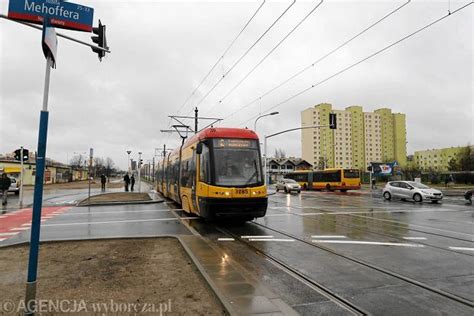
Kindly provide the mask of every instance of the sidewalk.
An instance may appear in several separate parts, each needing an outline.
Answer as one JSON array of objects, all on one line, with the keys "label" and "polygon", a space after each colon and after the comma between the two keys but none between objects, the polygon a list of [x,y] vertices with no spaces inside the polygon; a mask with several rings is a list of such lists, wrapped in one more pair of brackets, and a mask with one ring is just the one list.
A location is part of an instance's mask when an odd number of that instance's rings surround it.
[{"label": "sidewalk", "polygon": [[233,258],[221,250],[210,246],[202,237],[196,236],[181,236],[180,238],[185,248],[187,248],[194,258],[192,258],[198,268],[209,284],[231,315],[257,315],[261,314],[270,315],[298,315],[298,313],[287,304],[277,295],[258,281],[250,276],[247,272],[238,265]]}]

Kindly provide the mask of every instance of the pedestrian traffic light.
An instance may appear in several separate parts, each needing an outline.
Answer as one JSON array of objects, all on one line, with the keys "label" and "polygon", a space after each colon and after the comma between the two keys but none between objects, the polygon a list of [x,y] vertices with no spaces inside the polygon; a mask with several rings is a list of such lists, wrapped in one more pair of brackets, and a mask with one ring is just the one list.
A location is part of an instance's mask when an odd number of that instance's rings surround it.
[{"label": "pedestrian traffic light", "polygon": [[[91,36],[92,41],[98,45],[100,47],[104,49],[108,49],[107,45],[106,36],[106,26],[102,24],[100,20],[99,21],[99,26],[93,28],[93,33],[98,35],[96,36]],[[93,52],[97,53],[100,61],[104,57],[106,52],[102,50],[92,47]]]},{"label": "pedestrian traffic light", "polygon": [[337,129],[337,123],[336,114],[334,113],[330,113],[329,116],[329,125],[330,129]]},{"label": "pedestrian traffic light", "polygon": [[[21,161],[22,160],[21,155],[22,148],[19,149],[15,150],[14,154],[15,160]],[[29,158],[29,152],[28,150],[23,148],[23,161],[27,161]]]},{"label": "pedestrian traffic light", "polygon": [[372,167],[370,164],[367,168],[368,171],[371,172],[373,168]]}]

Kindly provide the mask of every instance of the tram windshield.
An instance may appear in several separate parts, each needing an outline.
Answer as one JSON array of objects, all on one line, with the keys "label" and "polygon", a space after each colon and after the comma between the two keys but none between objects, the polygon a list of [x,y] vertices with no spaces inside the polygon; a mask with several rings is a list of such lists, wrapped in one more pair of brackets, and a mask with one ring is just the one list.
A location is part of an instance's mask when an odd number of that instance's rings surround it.
[{"label": "tram windshield", "polygon": [[258,144],[256,140],[238,139],[214,139],[214,156],[215,168],[214,172],[215,176],[214,181],[216,186],[224,186],[228,187],[233,186],[241,187],[262,184],[263,182]]}]

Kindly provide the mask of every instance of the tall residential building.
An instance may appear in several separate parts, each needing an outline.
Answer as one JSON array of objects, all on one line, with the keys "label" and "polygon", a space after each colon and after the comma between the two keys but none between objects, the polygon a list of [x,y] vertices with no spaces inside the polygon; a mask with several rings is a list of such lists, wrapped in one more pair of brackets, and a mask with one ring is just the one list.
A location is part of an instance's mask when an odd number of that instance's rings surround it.
[{"label": "tall residential building", "polygon": [[394,113],[388,108],[379,109],[372,112],[363,112],[362,106],[351,106],[343,110],[333,110],[331,104],[323,103],[301,112],[301,118],[302,126],[323,125],[329,125],[329,113],[336,113],[337,121],[337,130],[332,130],[327,127],[302,130],[302,158],[311,163],[317,168],[326,168],[335,167],[365,169],[372,162],[390,162],[395,160],[402,166],[406,166],[406,119],[405,114]]}]

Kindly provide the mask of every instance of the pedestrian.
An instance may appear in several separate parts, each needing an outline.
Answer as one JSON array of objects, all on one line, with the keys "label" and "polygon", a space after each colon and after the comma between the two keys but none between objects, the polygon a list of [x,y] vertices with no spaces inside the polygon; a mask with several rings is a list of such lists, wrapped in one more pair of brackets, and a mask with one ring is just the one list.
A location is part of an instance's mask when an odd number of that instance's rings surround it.
[{"label": "pedestrian", "polygon": [[6,173],[3,173],[0,178],[0,190],[2,193],[2,206],[4,206],[7,204],[7,200],[8,190],[11,184],[11,180],[7,175]]},{"label": "pedestrian", "polygon": [[106,184],[107,180],[106,176],[103,173],[101,176],[101,191],[104,192],[105,192],[106,188]]},{"label": "pedestrian", "polygon": [[130,191],[129,190],[130,178],[127,172],[124,177],[125,191],[126,192]]},{"label": "pedestrian", "polygon": [[449,177],[447,176],[446,176],[444,181],[446,189],[447,188],[448,188],[449,181]]},{"label": "pedestrian", "polygon": [[371,187],[372,189],[376,189],[376,180],[374,177],[372,180]]},{"label": "pedestrian", "polygon": [[135,191],[134,190],[135,180],[133,173],[130,180],[131,180],[131,192]]}]

